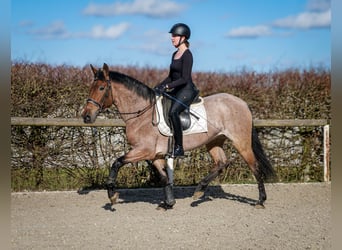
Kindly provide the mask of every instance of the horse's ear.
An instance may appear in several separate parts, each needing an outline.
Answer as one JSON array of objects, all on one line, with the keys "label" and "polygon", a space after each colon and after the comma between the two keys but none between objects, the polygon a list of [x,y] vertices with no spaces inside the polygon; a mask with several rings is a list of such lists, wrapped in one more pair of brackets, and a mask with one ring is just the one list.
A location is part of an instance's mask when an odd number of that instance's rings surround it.
[{"label": "horse's ear", "polygon": [[97,70],[94,68],[92,64],[90,64],[90,66],[92,70],[94,75],[98,74],[97,73]]},{"label": "horse's ear", "polygon": [[105,62],[103,65],[103,69],[104,75],[106,80],[109,80],[109,68],[107,64]]}]

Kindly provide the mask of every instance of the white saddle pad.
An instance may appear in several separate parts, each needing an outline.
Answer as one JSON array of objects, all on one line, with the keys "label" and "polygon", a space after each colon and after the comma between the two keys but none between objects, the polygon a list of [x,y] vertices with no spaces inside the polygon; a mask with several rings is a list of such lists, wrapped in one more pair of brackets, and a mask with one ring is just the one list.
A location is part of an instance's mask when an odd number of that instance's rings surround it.
[{"label": "white saddle pad", "polygon": [[[190,127],[186,130],[183,131],[183,135],[187,135],[197,133],[203,133],[208,131],[207,124],[207,118],[206,111],[204,105],[204,99],[200,96],[201,102],[194,104],[190,105],[190,112],[196,115],[199,119],[195,118],[194,116],[190,114],[191,119],[191,123]],[[163,96],[156,96],[157,101],[156,103],[156,107],[158,127],[160,133],[166,136],[171,136],[173,135],[170,128],[169,127],[165,121],[164,115],[163,113],[162,102]]]}]

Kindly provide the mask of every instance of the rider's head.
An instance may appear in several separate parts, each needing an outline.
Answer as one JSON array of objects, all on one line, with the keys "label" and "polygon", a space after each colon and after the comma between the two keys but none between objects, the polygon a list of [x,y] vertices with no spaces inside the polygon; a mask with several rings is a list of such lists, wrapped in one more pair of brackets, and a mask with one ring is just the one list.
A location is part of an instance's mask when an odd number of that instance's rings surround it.
[{"label": "rider's head", "polygon": [[178,24],[174,24],[170,30],[169,33],[171,33],[173,37],[175,36],[179,36],[180,38],[178,44],[175,46],[178,47],[183,43],[184,43],[188,46],[187,47],[189,46],[188,39],[190,38],[191,32],[189,26],[183,23],[176,23]]}]

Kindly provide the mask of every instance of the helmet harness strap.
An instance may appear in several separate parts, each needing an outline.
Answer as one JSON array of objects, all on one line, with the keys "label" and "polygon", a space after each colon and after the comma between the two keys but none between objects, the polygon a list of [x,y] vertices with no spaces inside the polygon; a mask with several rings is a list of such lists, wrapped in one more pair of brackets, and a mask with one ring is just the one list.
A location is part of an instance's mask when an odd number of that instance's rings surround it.
[{"label": "helmet harness strap", "polygon": [[185,37],[183,40],[184,41],[180,41],[183,39],[181,38],[185,36],[180,36],[180,39],[177,46],[175,47],[178,48],[181,44],[185,43],[186,39]]}]

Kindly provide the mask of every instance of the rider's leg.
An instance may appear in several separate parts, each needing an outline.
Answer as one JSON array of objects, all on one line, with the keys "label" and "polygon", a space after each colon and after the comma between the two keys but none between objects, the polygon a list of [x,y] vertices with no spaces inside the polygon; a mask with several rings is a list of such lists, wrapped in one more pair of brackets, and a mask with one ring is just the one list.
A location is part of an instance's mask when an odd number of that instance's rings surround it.
[{"label": "rider's leg", "polygon": [[172,124],[172,130],[174,138],[174,145],[173,156],[175,157],[184,155],[183,144],[183,136],[181,124],[179,116],[180,112],[181,112],[186,108],[181,105],[181,104],[174,101],[170,110],[169,116]]},{"label": "rider's leg", "polygon": [[178,101],[173,100],[169,115],[171,122],[173,131],[174,139],[174,147],[173,156],[175,157],[184,155],[183,142],[183,135],[181,123],[180,119],[179,114],[188,107],[190,106],[194,99],[197,95],[197,93],[194,89],[185,87],[184,89],[179,90],[177,94],[176,93],[176,98]]}]

